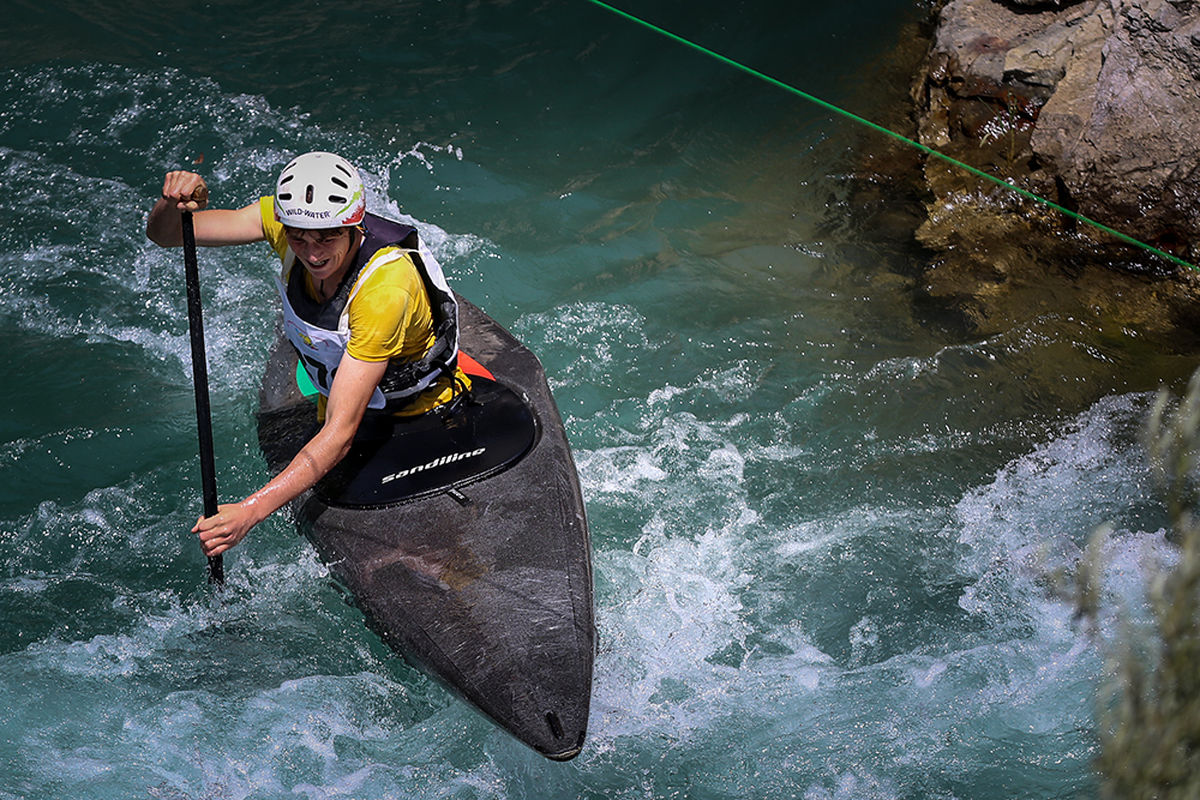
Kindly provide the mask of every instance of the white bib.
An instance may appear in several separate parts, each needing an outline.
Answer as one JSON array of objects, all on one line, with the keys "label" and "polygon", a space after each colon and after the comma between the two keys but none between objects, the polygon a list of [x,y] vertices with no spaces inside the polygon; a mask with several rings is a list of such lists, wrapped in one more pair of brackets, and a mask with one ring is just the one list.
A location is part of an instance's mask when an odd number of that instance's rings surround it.
[{"label": "white bib", "polygon": [[[276,286],[281,298],[284,334],[296,349],[300,360],[314,385],[322,395],[329,397],[336,371],[345,353],[350,337],[348,322],[348,308],[364,279],[385,263],[389,263],[399,257],[377,259],[362,270],[340,316],[337,330],[330,330],[310,324],[298,315],[287,297],[286,280],[291,268],[296,266],[295,257],[289,252],[288,257],[289,266],[285,268],[284,275],[275,277]],[[383,409],[386,404],[386,399],[380,389],[376,387],[368,404],[368,408]],[[435,376],[429,376],[431,380],[419,388],[426,388]]]}]

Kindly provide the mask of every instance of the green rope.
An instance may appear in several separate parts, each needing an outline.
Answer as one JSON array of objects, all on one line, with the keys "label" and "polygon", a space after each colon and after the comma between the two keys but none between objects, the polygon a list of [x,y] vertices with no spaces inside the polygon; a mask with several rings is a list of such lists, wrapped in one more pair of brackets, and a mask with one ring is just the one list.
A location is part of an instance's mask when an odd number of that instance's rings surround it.
[{"label": "green rope", "polygon": [[835,114],[842,116],[917,149],[926,154],[946,162],[1055,210],[1071,218],[1091,226],[1127,243],[1187,268],[1200,271],[1198,267],[1178,257],[1053,202],[1036,194],[969,165],[812,95],[630,14],[598,0],[587,0],[595,5],[775,86],[783,89]]}]

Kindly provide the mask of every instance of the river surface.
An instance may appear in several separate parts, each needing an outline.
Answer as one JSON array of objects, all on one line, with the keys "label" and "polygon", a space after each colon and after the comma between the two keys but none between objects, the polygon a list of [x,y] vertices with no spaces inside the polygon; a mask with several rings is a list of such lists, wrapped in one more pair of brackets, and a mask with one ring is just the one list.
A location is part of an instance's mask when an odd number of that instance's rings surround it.
[{"label": "river surface", "polygon": [[[255,798],[802,798],[806,800],[1004,800],[1095,796],[1094,699],[1105,659],[1054,587],[1099,524],[1112,524],[1106,579],[1114,596],[1136,597],[1147,552],[1162,551],[1165,517],[1138,438],[1158,385],[1178,386],[1200,360],[1160,333],[1079,302],[1061,276],[1047,277],[1045,303],[983,335],[959,323],[954,307],[921,294],[925,255],[912,244],[914,196],[871,174],[879,136],[584,1],[281,3],[16,0],[0,33],[0,369],[7,375],[0,427],[0,800]],[[226,559],[228,590],[214,596],[189,528],[201,509],[181,254],[147,243],[143,223],[167,169],[194,168],[209,178],[214,205],[241,206],[266,193],[293,153],[333,149],[361,166],[376,210],[418,222],[455,288],[517,334],[543,359],[578,463],[593,536],[599,644],[588,745],[575,761],[555,765],[526,750],[381,645],[330,586],[326,571],[284,513],[269,519]],[[794,2],[637,2],[626,10],[870,119],[901,119],[907,60],[927,3],[871,0],[800,11]],[[224,499],[244,497],[268,478],[256,439],[257,388],[275,322],[274,261],[265,246],[201,251],[219,485]]]}]

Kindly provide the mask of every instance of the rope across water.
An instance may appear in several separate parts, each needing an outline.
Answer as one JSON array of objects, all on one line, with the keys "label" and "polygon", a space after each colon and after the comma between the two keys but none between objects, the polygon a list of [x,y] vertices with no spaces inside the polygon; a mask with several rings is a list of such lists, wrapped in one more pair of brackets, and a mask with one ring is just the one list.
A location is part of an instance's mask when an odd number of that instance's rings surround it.
[{"label": "rope across water", "polygon": [[1051,208],[1073,219],[1093,227],[1119,240],[1189,269],[1200,271],[1200,268],[1172,254],[1148,244],[1113,228],[1062,206],[1039,195],[944,154],[938,151],[754,69],[657,26],[599,0],[587,0],[595,5],[748,74],[802,98],[822,108],[908,145],[932,157],[937,158],[1022,196]]}]

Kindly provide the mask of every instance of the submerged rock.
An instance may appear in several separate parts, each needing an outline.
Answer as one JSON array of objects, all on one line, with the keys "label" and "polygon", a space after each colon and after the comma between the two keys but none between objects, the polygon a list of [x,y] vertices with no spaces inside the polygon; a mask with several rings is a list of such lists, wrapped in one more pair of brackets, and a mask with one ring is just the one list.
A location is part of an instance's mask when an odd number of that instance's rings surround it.
[{"label": "submerged rock", "polygon": [[[928,59],[914,86],[919,139],[928,146],[1186,260],[1200,263],[1200,100],[1200,0],[949,0],[940,10]],[[1110,236],[933,157],[923,169],[931,197],[917,239],[937,254],[926,285],[930,294],[970,299],[979,327],[986,327],[986,316],[1026,302],[1019,286],[1037,282],[1035,274],[1053,268],[1089,272],[1098,261],[1110,261],[1160,277],[1170,273],[1172,287],[1156,286],[1156,304],[1165,290],[1177,311],[1189,317],[1198,295],[1196,274],[1162,259],[1143,255]],[[1129,310],[1130,316],[1164,317],[1160,307]]]}]

